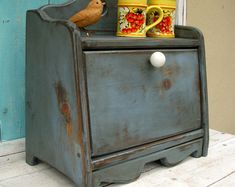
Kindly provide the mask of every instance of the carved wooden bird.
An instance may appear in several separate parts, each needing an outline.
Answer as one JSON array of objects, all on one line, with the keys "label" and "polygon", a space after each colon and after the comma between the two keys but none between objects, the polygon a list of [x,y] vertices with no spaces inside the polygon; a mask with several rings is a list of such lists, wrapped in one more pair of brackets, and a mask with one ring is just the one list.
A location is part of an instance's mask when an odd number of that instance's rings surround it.
[{"label": "carved wooden bird", "polygon": [[84,9],[80,11],[74,15],[70,18],[70,21],[74,22],[77,26],[82,28],[90,25],[94,24],[99,21],[102,15],[103,10],[105,3],[100,0],[91,0],[87,7]]}]

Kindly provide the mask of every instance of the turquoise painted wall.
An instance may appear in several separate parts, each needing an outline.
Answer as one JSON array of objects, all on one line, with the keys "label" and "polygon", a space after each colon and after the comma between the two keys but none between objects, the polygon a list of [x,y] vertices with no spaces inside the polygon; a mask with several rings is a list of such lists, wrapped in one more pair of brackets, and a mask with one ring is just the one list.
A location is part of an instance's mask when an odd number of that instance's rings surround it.
[{"label": "turquoise painted wall", "polygon": [[61,3],[68,1],[66,0],[0,0],[0,141],[5,141],[25,137],[25,35],[26,11],[30,9],[34,9],[46,4]]}]

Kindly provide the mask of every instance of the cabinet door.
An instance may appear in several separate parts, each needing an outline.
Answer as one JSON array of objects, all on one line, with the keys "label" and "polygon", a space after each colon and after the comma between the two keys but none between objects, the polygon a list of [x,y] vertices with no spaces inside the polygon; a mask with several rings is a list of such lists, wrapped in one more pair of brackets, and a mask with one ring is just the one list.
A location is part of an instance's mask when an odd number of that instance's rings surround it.
[{"label": "cabinet door", "polygon": [[184,50],[160,50],[166,55],[166,64],[160,68],[156,68],[151,65],[149,61],[151,54],[157,51],[152,50],[118,51],[91,51],[85,52],[86,65],[87,85],[89,108],[91,138],[92,146],[92,155],[96,156],[115,152],[139,145],[185,132],[197,129],[201,127],[200,99],[200,91],[198,55],[196,49],[188,49]]}]

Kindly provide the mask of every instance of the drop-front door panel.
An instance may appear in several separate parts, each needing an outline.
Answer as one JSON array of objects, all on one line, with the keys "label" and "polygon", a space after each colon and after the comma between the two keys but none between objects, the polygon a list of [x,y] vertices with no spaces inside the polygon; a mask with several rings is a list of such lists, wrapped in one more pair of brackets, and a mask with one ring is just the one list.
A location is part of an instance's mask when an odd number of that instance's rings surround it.
[{"label": "drop-front door panel", "polygon": [[122,150],[135,146],[154,141],[158,139],[201,128],[200,94],[200,90],[198,54],[196,49],[189,49],[175,50],[160,50],[166,55],[166,64],[160,68],[156,68],[151,65],[149,61],[150,57],[156,50],[145,50],[107,51],[89,51],[85,52],[86,71],[89,108],[90,125],[92,148],[92,154],[95,156],[106,154]]}]

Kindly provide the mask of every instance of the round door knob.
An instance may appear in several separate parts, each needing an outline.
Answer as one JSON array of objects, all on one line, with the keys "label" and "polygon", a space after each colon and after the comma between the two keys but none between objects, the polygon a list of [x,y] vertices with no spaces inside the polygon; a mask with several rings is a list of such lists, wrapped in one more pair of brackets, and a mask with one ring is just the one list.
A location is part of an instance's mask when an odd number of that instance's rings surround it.
[{"label": "round door knob", "polygon": [[165,62],[166,62],[166,58],[164,54],[161,52],[156,52],[152,54],[150,58],[150,61],[153,66],[159,68],[163,66],[164,66]]}]

